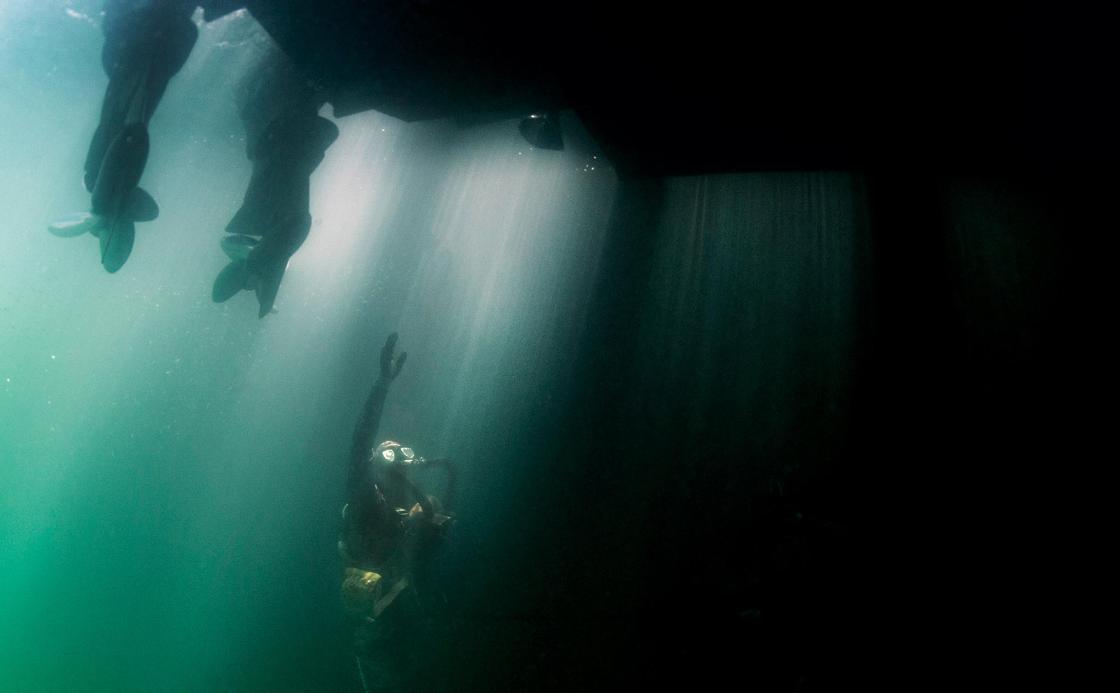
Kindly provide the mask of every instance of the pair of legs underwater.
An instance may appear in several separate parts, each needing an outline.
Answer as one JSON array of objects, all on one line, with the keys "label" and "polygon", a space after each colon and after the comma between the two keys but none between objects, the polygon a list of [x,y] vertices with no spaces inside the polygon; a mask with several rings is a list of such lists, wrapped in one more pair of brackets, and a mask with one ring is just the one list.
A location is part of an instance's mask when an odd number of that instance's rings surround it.
[{"label": "pair of legs underwater", "polygon": [[[288,260],[304,242],[311,227],[309,178],[338,134],[337,126],[317,114],[325,100],[274,44],[269,47],[238,88],[238,110],[247,134],[247,156],[254,166],[243,204],[229,223],[221,247],[231,261],[215,280],[212,295],[214,302],[224,302],[243,289],[256,292],[261,317],[271,312]],[[109,78],[99,122],[86,156],[84,182],[91,195],[90,212],[68,217],[49,226],[54,235],[69,237],[90,233],[99,239],[102,264],[109,273],[121,269],[132,252],[136,223],[157,219],[160,208],[138,185],[147,161],[149,149],[148,125],[172,77],[183,67],[199,35],[192,18],[195,2],[164,2],[109,2],[105,15],[102,65]]]},{"label": "pair of legs underwater", "polygon": [[436,690],[436,673],[431,668],[431,663],[423,646],[430,641],[432,625],[416,602],[415,594],[407,592],[376,620],[364,619],[356,624],[354,634],[354,659],[360,684],[365,693],[429,693]]},{"label": "pair of legs underwater", "polygon": [[215,302],[224,302],[242,290],[256,291],[261,317],[270,312],[289,259],[306,240],[311,227],[310,202],[310,177],[339,133],[337,125],[317,114],[325,101],[276,46],[272,44],[267,53],[250,72],[239,90],[239,113],[247,134],[247,155],[252,164],[252,174],[242,205],[226,227],[227,235],[220,244],[232,262],[217,276],[211,296]]}]

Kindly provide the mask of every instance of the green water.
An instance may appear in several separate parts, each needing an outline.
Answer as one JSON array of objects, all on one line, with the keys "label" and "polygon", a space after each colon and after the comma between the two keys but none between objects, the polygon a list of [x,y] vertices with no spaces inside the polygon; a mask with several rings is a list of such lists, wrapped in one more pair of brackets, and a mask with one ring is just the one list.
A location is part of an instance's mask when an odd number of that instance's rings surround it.
[{"label": "green water", "polygon": [[518,403],[545,377],[540,353],[576,339],[556,326],[577,321],[590,289],[616,183],[609,170],[587,171],[588,151],[529,151],[510,122],[464,132],[445,122],[410,125],[370,112],[339,121],[341,135],[312,179],[313,233],[290,264],[274,314],[258,321],[254,298],[245,293],[220,306],[209,302],[210,284],[226,261],[217,244],[248,183],[249,168],[231,91],[262,40],[249,18],[237,15],[205,27],[189,62],[173,82],[151,126],[152,152],[142,184],[162,206],[158,221],[140,226],[133,256],[116,276],[101,269],[94,238],[56,239],[45,231],[50,220],[89,206],[79,175],[106,81],[99,64],[100,32],[89,18],[99,2],[0,1],[0,427],[0,689],[7,691],[343,690],[354,683],[337,596],[339,563],[335,548],[350,430],[376,370],[376,352],[388,331],[398,331],[410,361],[391,394],[381,432],[409,442],[427,456],[451,455],[464,470],[459,512],[467,519],[502,490],[507,460],[493,450],[493,423],[516,427]]},{"label": "green water", "polygon": [[[886,452],[883,479],[911,467],[951,481],[943,460],[967,453],[988,465],[1037,403],[1030,398],[1057,276],[1055,252],[1063,202],[1034,199],[1047,184],[910,172],[767,173],[619,181],[571,112],[562,114],[567,151],[535,152],[517,134],[515,120],[462,130],[450,122],[404,123],[371,111],[337,120],[341,133],[312,178],[312,234],[289,265],[273,314],[260,320],[251,294],[213,305],[210,285],[227,261],[217,242],[243,197],[250,171],[233,92],[268,40],[245,13],[208,24],[151,123],[152,152],[142,183],[162,207],[158,221],[139,225],[132,259],[114,276],[101,269],[94,238],[58,239],[45,230],[51,220],[88,207],[80,173],[104,89],[95,1],[0,0],[0,670],[0,691],[356,691],[359,687],[338,595],[340,566],[336,545],[351,428],[377,369],[377,353],[387,333],[398,332],[409,362],[391,390],[380,432],[430,457],[451,456],[460,470],[456,531],[443,556],[449,607],[432,657],[449,692],[630,690],[636,680],[661,688],[675,673],[700,689],[739,676],[756,690],[789,690],[862,653],[848,626],[864,617],[851,588],[864,579],[851,559],[852,518],[874,506],[873,457]],[[770,521],[787,511],[803,530]]]}]

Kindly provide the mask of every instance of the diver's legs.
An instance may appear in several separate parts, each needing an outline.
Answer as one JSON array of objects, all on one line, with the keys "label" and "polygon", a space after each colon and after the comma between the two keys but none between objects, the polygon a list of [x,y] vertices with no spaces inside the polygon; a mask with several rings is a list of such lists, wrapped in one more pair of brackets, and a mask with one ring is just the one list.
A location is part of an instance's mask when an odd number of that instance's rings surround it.
[{"label": "diver's legs", "polygon": [[194,5],[177,1],[140,3],[113,0],[107,4],[103,27],[105,38],[102,53],[102,64],[109,80],[102,106],[99,124],[91,141],[84,167],[84,182],[87,190],[93,191],[107,148],[128,123],[148,124],[171,79],[184,65],[198,37],[198,30],[190,18]]},{"label": "diver's legs", "polygon": [[80,236],[87,232],[99,239],[102,265],[110,273],[118,271],[128,259],[133,247],[136,222],[151,221],[158,216],[158,204],[138,186],[146,165],[149,148],[147,126],[171,79],[185,63],[198,37],[198,30],[190,18],[195,6],[194,0],[108,0],[102,26],[105,39],[102,52],[102,65],[109,78],[97,127],[91,140],[83,167],[83,185],[91,194],[90,212],[70,216],[47,226],[52,234],[64,237]]},{"label": "diver's legs", "polygon": [[270,312],[288,261],[303,243],[310,229],[310,176],[323,158],[325,151],[338,136],[338,129],[332,122],[317,115],[324,100],[277,47],[273,46],[252,71],[240,90],[239,111],[247,133],[246,153],[254,168],[242,205],[227,226],[226,232],[234,235],[223,240],[222,247],[232,261],[215,280],[212,297],[215,302],[222,302],[242,290],[256,291],[261,317]]},{"label": "diver's legs", "polygon": [[355,659],[363,688],[368,693],[403,693],[407,690],[406,683],[406,643],[396,614],[390,608],[375,621],[367,621],[359,625],[355,633]]}]

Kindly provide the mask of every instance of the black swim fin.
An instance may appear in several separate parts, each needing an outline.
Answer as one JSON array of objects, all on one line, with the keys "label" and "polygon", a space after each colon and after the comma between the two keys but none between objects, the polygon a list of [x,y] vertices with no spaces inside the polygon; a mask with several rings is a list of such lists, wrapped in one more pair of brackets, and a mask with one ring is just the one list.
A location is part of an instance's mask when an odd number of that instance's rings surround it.
[{"label": "black swim fin", "polygon": [[259,304],[259,318],[262,318],[273,310],[273,306],[283,277],[286,269],[287,258],[279,259],[261,268],[256,278],[256,292]]},{"label": "black swim fin", "polygon": [[126,204],[126,208],[124,212],[125,217],[135,222],[147,222],[155,220],[159,215],[159,209],[158,205],[149,193],[136,186],[129,194]]},{"label": "black swim fin", "polygon": [[108,224],[98,227],[96,232],[100,240],[102,266],[110,273],[115,273],[124,265],[132,252],[135,236],[135,225],[130,221],[121,220],[113,224]]},{"label": "black swim fin", "polygon": [[213,285],[212,292],[212,300],[216,303],[225,302],[242,290],[251,289],[251,276],[248,270],[247,263],[243,260],[238,260],[230,263],[219,273]]}]

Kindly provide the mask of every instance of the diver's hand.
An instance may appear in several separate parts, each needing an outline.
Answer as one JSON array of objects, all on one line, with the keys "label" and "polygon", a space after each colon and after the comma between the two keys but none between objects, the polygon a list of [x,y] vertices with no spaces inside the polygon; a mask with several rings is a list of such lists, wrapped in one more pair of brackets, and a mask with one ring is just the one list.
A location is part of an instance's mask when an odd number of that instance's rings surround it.
[{"label": "diver's hand", "polygon": [[381,378],[388,382],[396,378],[402,369],[407,357],[407,352],[402,352],[394,358],[394,353],[395,347],[398,337],[398,333],[392,333],[388,337],[384,346],[381,351],[380,360]]}]

